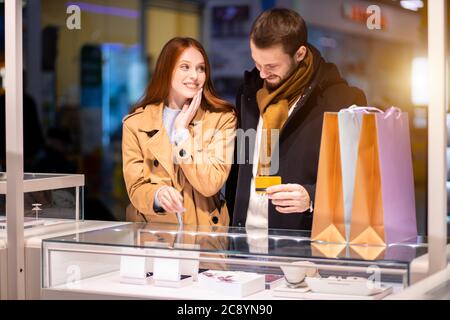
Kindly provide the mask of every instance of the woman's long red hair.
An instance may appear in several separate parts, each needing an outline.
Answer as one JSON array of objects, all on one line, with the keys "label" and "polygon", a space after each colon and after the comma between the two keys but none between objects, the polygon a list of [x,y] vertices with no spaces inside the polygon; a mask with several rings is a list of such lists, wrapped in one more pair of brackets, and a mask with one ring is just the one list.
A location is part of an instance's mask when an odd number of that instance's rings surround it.
[{"label": "woman's long red hair", "polygon": [[190,47],[197,49],[203,56],[205,64],[205,82],[203,88],[203,97],[201,105],[203,109],[214,109],[226,111],[235,111],[234,106],[224,100],[220,99],[216,93],[211,80],[211,69],[207,55],[202,45],[196,39],[185,37],[176,37],[167,42],[163,48],[157,60],[155,70],[151,80],[142,99],[131,109],[130,114],[142,107],[144,108],[148,105],[155,105],[164,102],[166,105],[171,86],[173,72],[177,62],[184,50]]}]

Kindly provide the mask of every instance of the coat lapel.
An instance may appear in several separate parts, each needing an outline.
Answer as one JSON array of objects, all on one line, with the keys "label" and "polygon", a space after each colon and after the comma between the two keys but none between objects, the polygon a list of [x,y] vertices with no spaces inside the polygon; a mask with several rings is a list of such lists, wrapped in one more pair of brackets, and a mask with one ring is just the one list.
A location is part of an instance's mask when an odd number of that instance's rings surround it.
[{"label": "coat lapel", "polygon": [[139,131],[146,132],[149,138],[145,145],[145,146],[155,157],[164,168],[166,170],[172,181],[175,181],[175,173],[173,160],[172,147],[170,143],[168,135],[163,124],[163,103],[156,105],[150,105],[145,108],[143,117],[139,126]]}]

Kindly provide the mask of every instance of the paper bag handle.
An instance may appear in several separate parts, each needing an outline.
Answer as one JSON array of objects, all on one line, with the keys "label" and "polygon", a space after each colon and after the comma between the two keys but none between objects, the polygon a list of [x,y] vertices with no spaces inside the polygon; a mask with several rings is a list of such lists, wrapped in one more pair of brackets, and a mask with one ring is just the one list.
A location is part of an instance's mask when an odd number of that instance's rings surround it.
[{"label": "paper bag handle", "polygon": [[396,114],[396,119],[399,119],[401,116],[402,112],[400,108],[391,106],[386,112],[385,115],[385,119],[395,114]]},{"label": "paper bag handle", "polygon": [[354,112],[361,111],[367,113],[371,112],[369,111],[383,113],[383,111],[377,108],[368,106],[359,106],[353,105],[348,108],[340,110],[340,111],[345,112]]}]

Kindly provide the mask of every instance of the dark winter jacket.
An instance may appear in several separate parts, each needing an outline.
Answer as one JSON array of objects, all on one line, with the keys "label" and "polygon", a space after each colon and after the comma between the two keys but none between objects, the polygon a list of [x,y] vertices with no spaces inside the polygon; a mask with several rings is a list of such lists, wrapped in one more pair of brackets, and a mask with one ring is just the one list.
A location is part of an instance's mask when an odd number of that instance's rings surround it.
[{"label": "dark winter jacket", "polygon": [[[308,192],[311,199],[314,203],[323,118],[325,112],[336,112],[353,104],[366,105],[366,98],[362,91],[354,87],[350,87],[342,77],[334,64],[326,62],[321,56],[318,50],[310,46],[314,59],[314,75],[309,86],[305,90],[303,95],[281,130],[279,138],[279,170],[278,175],[282,177],[282,184],[293,183],[302,185]],[[250,151],[248,143],[240,144],[245,150],[237,150],[238,144],[235,152],[245,152],[245,164],[234,164],[227,182],[226,195],[233,226],[245,226],[250,194],[250,186],[252,175],[253,146]],[[260,115],[256,99],[256,93],[264,84],[256,68],[251,71],[246,71],[244,75],[244,82],[238,92],[236,99],[236,106],[238,114],[238,127],[244,130],[256,129]],[[269,211],[268,218],[269,228],[311,230],[313,214],[308,211],[304,213],[284,214],[277,212],[269,200]]]}]

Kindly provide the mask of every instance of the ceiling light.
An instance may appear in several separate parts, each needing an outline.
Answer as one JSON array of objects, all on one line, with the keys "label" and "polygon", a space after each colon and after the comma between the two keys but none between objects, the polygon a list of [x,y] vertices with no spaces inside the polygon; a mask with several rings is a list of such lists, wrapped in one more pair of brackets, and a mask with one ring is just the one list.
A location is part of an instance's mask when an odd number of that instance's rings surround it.
[{"label": "ceiling light", "polygon": [[405,9],[411,10],[414,11],[419,11],[417,10],[424,7],[424,4],[422,0],[401,0],[400,3],[401,6]]}]

